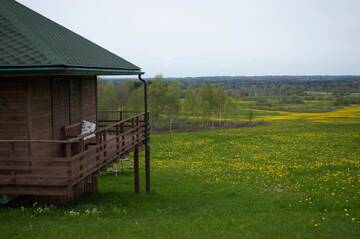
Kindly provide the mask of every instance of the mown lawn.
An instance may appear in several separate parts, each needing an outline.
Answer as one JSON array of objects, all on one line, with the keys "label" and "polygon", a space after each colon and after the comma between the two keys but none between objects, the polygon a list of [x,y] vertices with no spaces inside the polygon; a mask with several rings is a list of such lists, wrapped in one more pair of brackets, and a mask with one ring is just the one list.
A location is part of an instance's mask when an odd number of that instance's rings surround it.
[{"label": "mown lawn", "polygon": [[41,208],[37,206],[26,208],[0,208],[0,238],[182,238],[356,238],[360,238],[360,122],[344,123],[340,121],[325,123],[291,120],[293,121],[275,121],[267,124],[249,128],[170,134],[158,134],[152,136],[152,166],[153,192],[148,195],[143,192],[138,195],[134,195],[131,171],[117,175],[105,174],[100,177],[99,193],[85,196],[78,204],[64,208]]}]

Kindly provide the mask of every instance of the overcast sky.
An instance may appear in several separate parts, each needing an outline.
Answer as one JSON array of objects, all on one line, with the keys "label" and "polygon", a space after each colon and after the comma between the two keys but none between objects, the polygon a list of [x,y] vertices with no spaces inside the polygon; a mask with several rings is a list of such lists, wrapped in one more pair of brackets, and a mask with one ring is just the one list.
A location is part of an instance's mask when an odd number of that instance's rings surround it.
[{"label": "overcast sky", "polygon": [[252,75],[287,74],[291,75],[314,74],[360,74],[360,0],[125,0],[17,0],[25,5],[143,68],[148,77],[161,73],[166,76]]}]

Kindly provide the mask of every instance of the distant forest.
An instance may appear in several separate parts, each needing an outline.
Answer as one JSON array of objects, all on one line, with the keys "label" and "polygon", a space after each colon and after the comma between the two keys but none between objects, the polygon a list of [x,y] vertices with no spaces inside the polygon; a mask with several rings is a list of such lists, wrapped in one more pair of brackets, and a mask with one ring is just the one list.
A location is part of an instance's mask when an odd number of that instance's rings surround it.
[{"label": "distant forest", "polygon": [[[215,119],[221,121],[224,117],[238,115],[251,121],[253,117],[252,111],[257,109],[273,111],[314,112],[324,112],[331,111],[339,107],[355,104],[360,104],[360,76],[255,76],[223,77],[167,78],[160,75],[147,80],[149,84],[149,101],[152,117],[157,123],[164,121],[172,129],[174,122],[185,121],[201,121],[204,125],[208,125]],[[114,80],[99,80],[98,110],[140,111],[143,109],[143,88],[141,83],[134,79]]]},{"label": "distant forest", "polygon": [[167,78],[163,78],[170,81],[175,80],[180,82],[184,87],[191,86],[196,87],[210,82],[213,85],[221,85],[228,91],[232,92],[237,89],[240,89],[241,93],[253,96],[290,95],[289,94],[299,93],[308,91],[315,92],[348,93],[360,93],[360,76],[354,76],[348,75],[350,76],[226,76],[204,77]]}]

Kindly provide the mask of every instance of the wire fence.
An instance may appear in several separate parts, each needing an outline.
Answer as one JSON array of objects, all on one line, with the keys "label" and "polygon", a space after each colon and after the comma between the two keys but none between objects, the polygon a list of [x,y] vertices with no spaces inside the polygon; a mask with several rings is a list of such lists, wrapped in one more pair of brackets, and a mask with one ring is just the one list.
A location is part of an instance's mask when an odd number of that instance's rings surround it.
[{"label": "wire fence", "polygon": [[[171,112],[166,111],[162,111],[155,114],[150,112],[150,125],[151,131],[156,132],[166,132],[189,131],[203,130],[210,129],[223,128],[240,127],[253,126],[262,123],[258,121],[249,120],[247,115],[243,114],[226,113],[212,112],[202,113],[204,112],[182,112],[175,114]],[[134,115],[139,113],[139,111],[120,111],[105,110],[101,111],[98,111],[98,118],[112,120],[122,120],[130,118]]]}]

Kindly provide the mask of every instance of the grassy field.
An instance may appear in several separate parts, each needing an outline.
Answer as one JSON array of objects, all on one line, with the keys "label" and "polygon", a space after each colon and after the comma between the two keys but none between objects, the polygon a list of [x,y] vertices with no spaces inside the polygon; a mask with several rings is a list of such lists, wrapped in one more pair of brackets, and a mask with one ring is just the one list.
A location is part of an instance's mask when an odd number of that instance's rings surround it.
[{"label": "grassy field", "polygon": [[99,193],[85,196],[77,205],[60,208],[34,206],[27,208],[0,208],[0,238],[177,238],[360,238],[360,127],[359,108],[352,107],[325,114],[312,114],[280,112],[275,115],[264,116],[269,123],[254,127],[185,133],[152,135],[152,168],[153,190],[151,194],[134,195],[131,171],[120,174],[105,174],[100,177]]},{"label": "grassy field", "polygon": [[[246,100],[242,100],[235,98],[231,98],[230,104],[226,108],[224,113],[223,111],[220,117],[218,113],[211,113],[209,119],[216,121],[230,121],[234,122],[239,121],[247,121],[249,112],[252,111],[255,120],[262,120],[269,121],[287,119],[287,120],[310,118],[305,115],[313,116],[322,117],[324,113],[334,113],[339,114],[338,109],[346,109],[346,113],[348,113],[348,118],[352,118],[355,120],[359,120],[359,106],[334,106],[333,101],[329,99],[315,100],[304,100],[303,103],[280,103],[279,100],[270,98],[271,106],[265,106],[257,105],[255,100],[248,99]],[[192,120],[203,120],[204,115],[200,113],[191,114],[191,113],[180,112],[180,116],[187,117]],[[352,112],[353,109],[357,112]],[[274,116],[280,116],[278,117],[272,117]],[[325,117],[327,119],[326,114]]]}]

